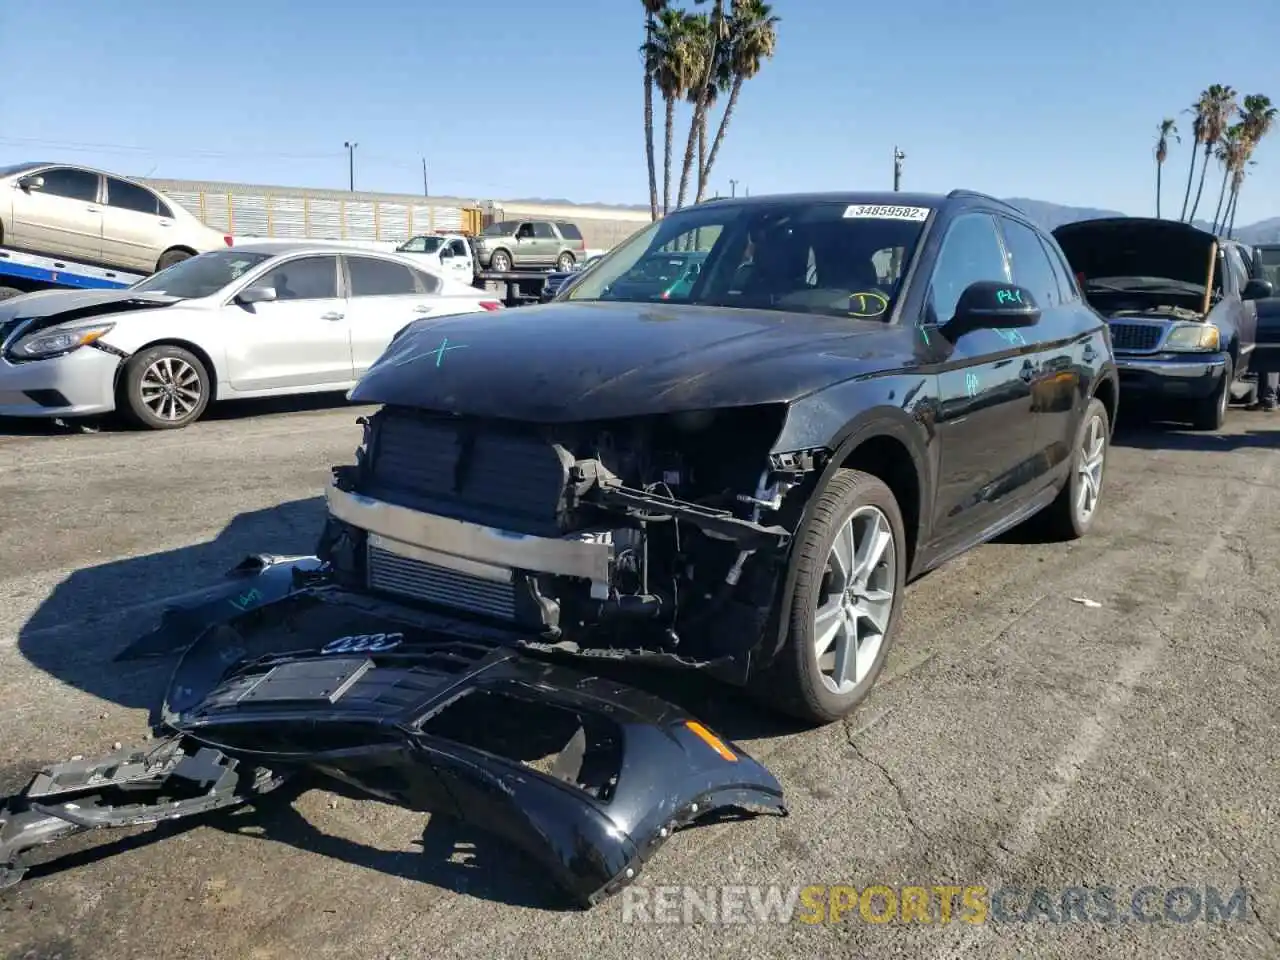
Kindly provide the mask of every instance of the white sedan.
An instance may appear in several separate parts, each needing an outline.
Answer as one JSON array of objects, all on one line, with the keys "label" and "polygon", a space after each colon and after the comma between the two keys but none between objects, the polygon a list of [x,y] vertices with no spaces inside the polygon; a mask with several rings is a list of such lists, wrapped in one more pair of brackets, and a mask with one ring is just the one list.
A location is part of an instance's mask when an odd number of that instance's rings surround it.
[{"label": "white sedan", "polygon": [[406,325],[422,318],[504,309],[492,295],[432,272],[398,254],[299,242],[243,245],[190,258],[125,289],[36,292],[0,302],[0,416],[70,418],[120,411],[150,429],[173,429],[194,423],[214,401],[349,390]]}]

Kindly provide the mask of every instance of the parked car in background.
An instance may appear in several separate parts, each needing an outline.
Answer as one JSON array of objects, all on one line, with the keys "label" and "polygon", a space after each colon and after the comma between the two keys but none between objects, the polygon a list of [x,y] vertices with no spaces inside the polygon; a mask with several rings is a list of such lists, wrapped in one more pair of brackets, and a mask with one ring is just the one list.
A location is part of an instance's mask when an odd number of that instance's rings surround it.
[{"label": "parked car in background", "polygon": [[542,289],[540,298],[544,303],[550,300],[571,281],[574,280],[593,265],[601,260],[603,253],[588,257],[569,271],[562,271],[556,270],[548,275]]},{"label": "parked car in background", "polygon": [[24,252],[63,257],[75,261],[146,274],[161,270],[192,256],[232,245],[232,237],[210,228],[176,202],[128,178],[82,166],[47,163],[26,163],[0,168],[0,245]]},{"label": "parked car in background", "polygon": [[476,258],[480,269],[499,273],[532,268],[554,268],[561,272],[567,272],[587,257],[585,240],[576,224],[565,221],[533,220],[512,220],[493,223],[483,229],[475,241]]},{"label": "parked car in background", "polygon": [[470,239],[462,234],[441,233],[414,236],[395,249],[400,253],[423,260],[428,266],[446,276],[469,284],[473,281],[476,271],[475,253]]},{"label": "parked car in background", "polygon": [[348,390],[370,368],[401,329],[422,318],[497,310],[503,305],[479,290],[422,268],[401,255],[315,244],[271,242],[206,253],[186,260],[123,290],[39,291],[0,302],[0,416],[69,418],[118,411],[152,430],[184,427],[199,419],[212,401]]},{"label": "parked car in background", "polygon": [[1197,429],[1217,430],[1224,424],[1234,382],[1246,375],[1255,345],[1257,314],[1251,301],[1267,296],[1271,288],[1264,281],[1250,279],[1237,245],[1186,223],[1162,219],[1124,217],[1087,220],[1061,225],[1054,232],[1091,306],[1108,319],[1123,397],[1156,405],[1162,418],[1190,420]]}]

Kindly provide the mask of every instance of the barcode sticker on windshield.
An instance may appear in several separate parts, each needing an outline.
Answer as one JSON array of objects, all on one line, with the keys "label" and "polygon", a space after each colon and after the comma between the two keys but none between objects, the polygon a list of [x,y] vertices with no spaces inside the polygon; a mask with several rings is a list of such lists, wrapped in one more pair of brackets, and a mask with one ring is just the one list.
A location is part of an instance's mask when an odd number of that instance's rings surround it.
[{"label": "barcode sticker on windshield", "polygon": [[926,207],[877,205],[849,205],[843,215],[846,218],[864,218],[887,219],[914,221],[926,221],[931,209]]}]

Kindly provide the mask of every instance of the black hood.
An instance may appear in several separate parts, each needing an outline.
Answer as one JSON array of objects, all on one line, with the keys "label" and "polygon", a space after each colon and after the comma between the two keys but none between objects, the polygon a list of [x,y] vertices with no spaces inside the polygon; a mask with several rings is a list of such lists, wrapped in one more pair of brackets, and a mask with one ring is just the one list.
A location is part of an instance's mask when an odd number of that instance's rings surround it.
[{"label": "black hood", "polygon": [[1208,280],[1210,255],[1217,237],[1184,222],[1150,218],[1123,217],[1080,221],[1059,226],[1053,233],[1074,271],[1085,276],[1085,280],[1109,277],[1154,277],[1204,286]]},{"label": "black hood", "polygon": [[349,394],[354,402],[398,405],[459,414],[548,423],[643,415],[790,401],[843,380],[914,365],[914,331],[879,322],[783,312],[636,303],[555,303],[417,322],[398,337]]}]

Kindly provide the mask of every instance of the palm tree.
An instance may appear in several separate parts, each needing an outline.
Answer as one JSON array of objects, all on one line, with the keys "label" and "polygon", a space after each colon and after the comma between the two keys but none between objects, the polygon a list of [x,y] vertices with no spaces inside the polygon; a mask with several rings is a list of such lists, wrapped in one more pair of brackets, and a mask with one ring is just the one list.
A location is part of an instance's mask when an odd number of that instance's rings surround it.
[{"label": "palm tree", "polygon": [[1191,160],[1180,218],[1185,221],[1190,198],[1190,194],[1197,158],[1197,146],[1203,142],[1205,131],[1206,114],[1209,107],[1209,93],[1206,89],[1187,112],[1193,114],[1192,133],[1193,137],[1192,148],[1190,155]]},{"label": "palm tree", "polygon": [[1158,129],[1158,138],[1155,153],[1157,169],[1156,196],[1156,217],[1161,218],[1162,168],[1168,157],[1168,143],[1170,136],[1180,143],[1180,138],[1176,126],[1176,120],[1172,118],[1164,118],[1161,122]]},{"label": "palm tree", "polygon": [[654,81],[664,100],[665,113],[662,214],[666,214],[670,209],[671,191],[671,170],[675,107],[677,102],[687,96],[694,79],[691,69],[690,38],[690,14],[668,6],[659,16],[650,46],[649,55]]},{"label": "palm tree", "polygon": [[1213,222],[1212,231],[1216,233],[1225,225],[1225,218],[1220,222],[1229,178],[1239,164],[1243,139],[1243,123],[1237,123],[1227,128],[1224,132],[1218,147],[1217,156],[1223,168],[1223,173],[1219,196]]},{"label": "palm tree", "polygon": [[1238,162],[1232,178],[1231,197],[1228,204],[1229,216],[1225,217],[1228,227],[1228,237],[1234,229],[1235,216],[1238,203],[1238,196],[1246,175],[1246,167],[1255,166],[1252,156],[1258,144],[1275,126],[1278,112],[1269,97],[1259,94],[1252,94],[1245,97],[1243,102]]},{"label": "palm tree", "polygon": [[1204,155],[1196,197],[1187,220],[1192,223],[1201,198],[1206,175],[1211,157],[1232,117],[1240,110],[1236,103],[1237,92],[1228,85],[1213,84],[1206,91],[1208,98],[1204,113]]},{"label": "palm tree", "polygon": [[649,53],[657,18],[667,7],[667,0],[642,0],[645,13],[645,44],[641,50],[644,67],[644,129],[651,210],[652,219],[656,220],[658,216],[657,188],[653,136],[653,100],[654,78]]},{"label": "palm tree", "polygon": [[762,0],[739,0],[735,3],[730,25],[726,64],[729,75],[729,97],[700,177],[701,185],[697,200],[701,200],[744,83],[758,74],[765,60],[772,58],[776,49],[778,17],[774,16],[771,7]]},{"label": "palm tree", "polygon": [[[696,14],[690,24],[693,43],[690,47],[698,50],[696,74],[699,78],[690,93],[693,110],[686,147],[677,199],[677,208],[682,207],[688,192],[689,180],[694,162],[694,153],[710,96],[710,89],[716,80],[720,61],[723,56],[721,45],[727,26],[724,10],[725,0],[712,0],[713,8],[710,16]],[[699,6],[708,0],[694,0]]]}]

